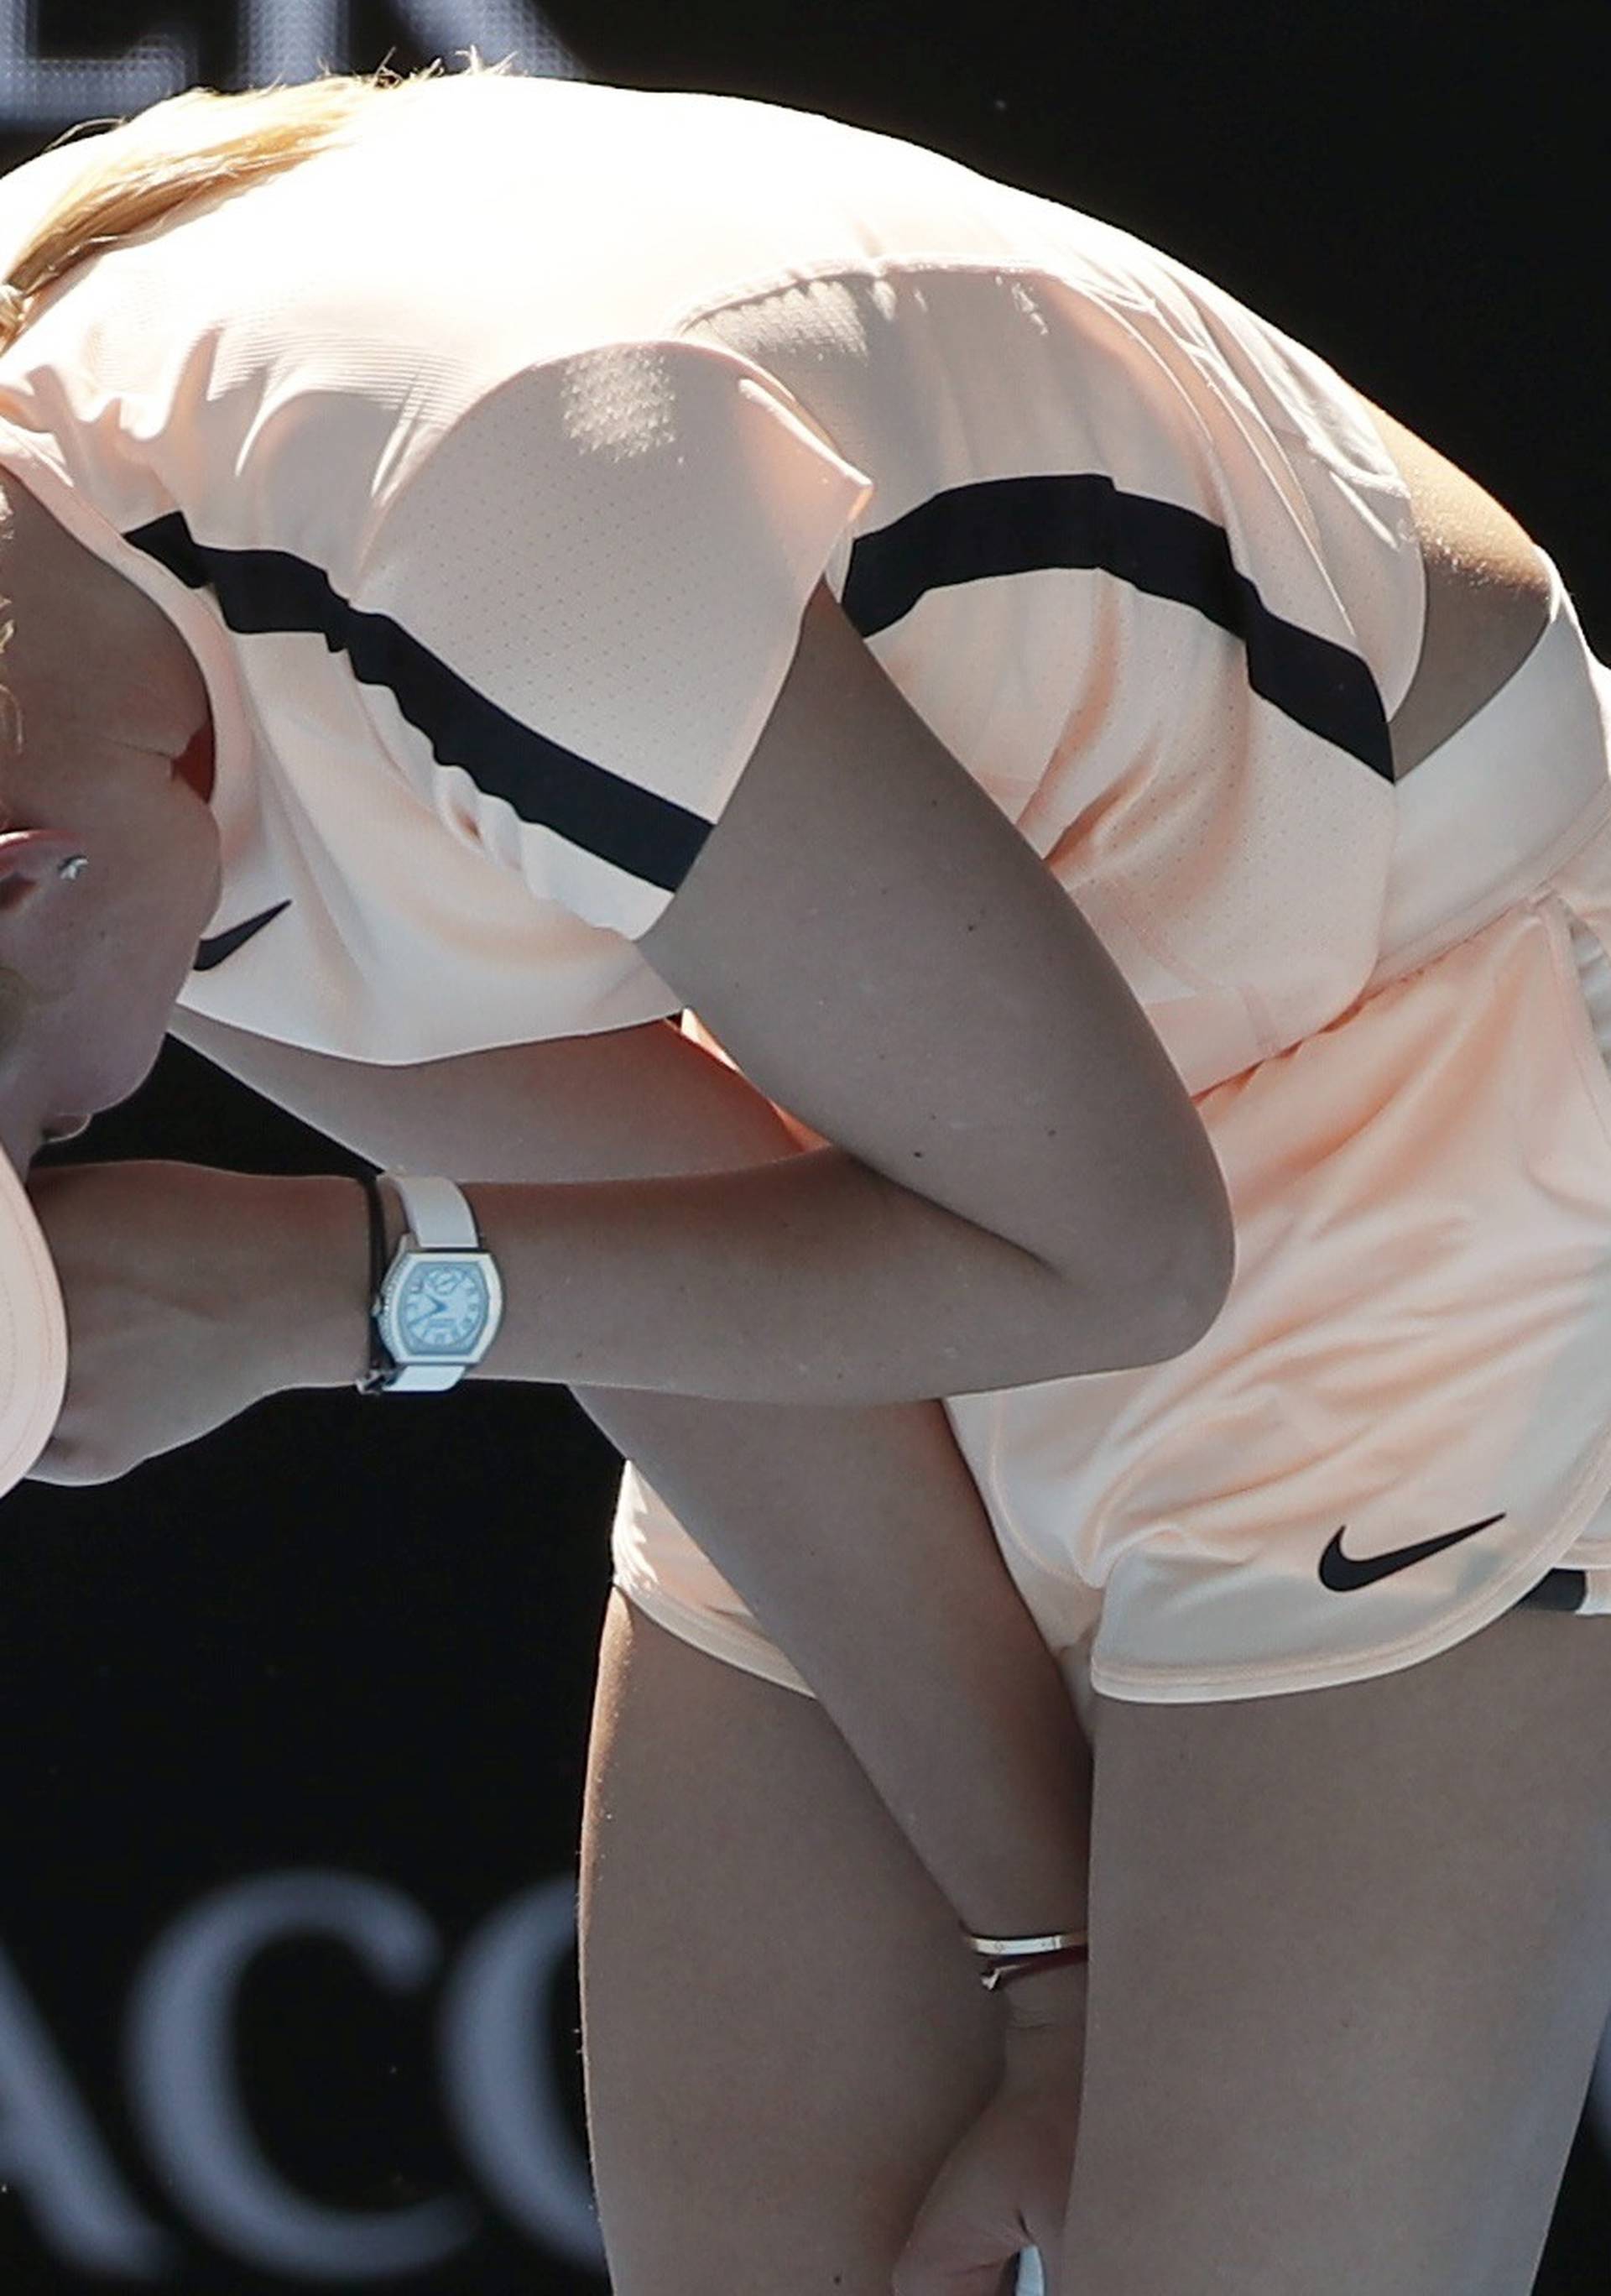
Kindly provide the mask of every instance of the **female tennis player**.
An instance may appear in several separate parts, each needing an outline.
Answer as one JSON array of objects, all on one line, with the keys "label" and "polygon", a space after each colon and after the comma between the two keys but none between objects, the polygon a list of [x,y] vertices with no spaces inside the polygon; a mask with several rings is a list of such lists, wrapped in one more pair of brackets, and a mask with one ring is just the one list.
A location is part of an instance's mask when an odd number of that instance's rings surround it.
[{"label": "female tennis player", "polygon": [[[0,183],[0,562],[9,742],[1,758],[0,1482],[107,1483],[290,1387],[352,1383],[391,1408],[470,1376],[568,1383],[623,1455],[581,1873],[585,2055],[594,2180],[616,2295],[987,2296],[1032,2250],[1052,2296],[1525,2296],[1611,2003],[1611,690],[1554,563],[1484,488],[1235,297],[1120,230],[895,138],[751,100],[527,78],[470,70],[180,98],[41,155]],[[137,1089],[170,1032],[381,1168],[363,1185],[134,1160],[33,1172],[36,1152]]]}]

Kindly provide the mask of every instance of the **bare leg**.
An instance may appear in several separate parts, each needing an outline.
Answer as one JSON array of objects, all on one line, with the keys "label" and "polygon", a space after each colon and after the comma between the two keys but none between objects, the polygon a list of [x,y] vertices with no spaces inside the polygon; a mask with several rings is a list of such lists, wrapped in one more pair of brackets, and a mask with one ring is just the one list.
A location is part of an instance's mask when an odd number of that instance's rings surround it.
[{"label": "bare leg", "polygon": [[582,1846],[581,1972],[585,2077],[594,2181],[615,2296],[887,2296],[895,2263],[921,2202],[947,2153],[991,2095],[1000,2068],[1001,2006],[982,1990],[953,1914],[816,1702],[716,1660],[663,1630],[614,1592],[601,1646]]},{"label": "bare leg", "polygon": [[1611,1621],[1539,1611],[1513,1612],[1435,1660],[1341,1689],[1201,1706],[1100,1701],[1093,1818],[1091,1996],[1080,2136],[1068,2213],[1066,2285],[1082,2296],[1529,2296],[1611,2000]]}]

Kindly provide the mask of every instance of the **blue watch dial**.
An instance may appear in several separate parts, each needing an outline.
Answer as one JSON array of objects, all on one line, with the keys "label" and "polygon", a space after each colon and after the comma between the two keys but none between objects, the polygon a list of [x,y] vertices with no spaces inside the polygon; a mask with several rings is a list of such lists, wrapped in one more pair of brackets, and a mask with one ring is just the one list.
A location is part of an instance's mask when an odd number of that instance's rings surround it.
[{"label": "blue watch dial", "polygon": [[489,1311],[488,1292],[482,1269],[472,1262],[439,1261],[414,1270],[403,1289],[396,1308],[397,1328],[410,1352],[451,1356],[466,1352],[484,1329]]}]

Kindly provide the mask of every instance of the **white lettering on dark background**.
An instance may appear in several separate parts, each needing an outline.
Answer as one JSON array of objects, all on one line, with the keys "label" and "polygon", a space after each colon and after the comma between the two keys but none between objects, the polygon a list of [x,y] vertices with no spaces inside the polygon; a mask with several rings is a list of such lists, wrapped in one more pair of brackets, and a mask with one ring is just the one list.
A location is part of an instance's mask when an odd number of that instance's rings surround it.
[{"label": "white lettering on dark background", "polygon": [[[441,1980],[436,2022],[438,2087],[445,2121],[482,2193],[533,2245],[581,2269],[604,2270],[588,2165],[571,2135],[547,2045],[548,2004],[558,1970],[576,1940],[576,1882],[567,1875],[537,1885],[487,1915],[443,1976],[441,1939],[428,1915],[399,1889],[372,1878],[338,1872],[295,1869],[232,1881],[189,1907],[158,1938],[135,1975],[128,2001],[122,2058],[129,2118],[164,2193],[211,2244],[258,2272],[331,2284],[381,2282],[439,2266],[478,2237],[485,2214],[470,2194],[454,2192],[380,2212],[342,2209],[298,2193],[265,2154],[253,2130],[238,2053],[236,1999],[255,1960],[273,1947],[306,1936],[340,1941],[368,1982],[405,1996]],[[66,2268],[117,2279],[161,2281],[183,2270],[184,2245],[148,2215],[125,2179],[15,1969],[0,1949],[0,2186],[16,2194],[41,2245]]]},{"label": "white lettering on dark background", "polygon": [[[0,0],[0,133],[53,135],[83,120],[122,119],[195,83],[201,75],[198,48],[184,28],[163,15],[162,0],[151,0],[148,21],[115,53],[88,56],[52,53],[45,44],[37,0]],[[535,0],[388,0],[388,12],[401,40],[452,70],[459,52],[474,45],[487,62],[511,54],[523,70],[549,77],[585,77],[569,48],[544,18]],[[324,69],[372,69],[385,55],[357,57],[350,50],[348,0],[235,0],[235,69],[209,83],[240,87],[310,79]]]}]

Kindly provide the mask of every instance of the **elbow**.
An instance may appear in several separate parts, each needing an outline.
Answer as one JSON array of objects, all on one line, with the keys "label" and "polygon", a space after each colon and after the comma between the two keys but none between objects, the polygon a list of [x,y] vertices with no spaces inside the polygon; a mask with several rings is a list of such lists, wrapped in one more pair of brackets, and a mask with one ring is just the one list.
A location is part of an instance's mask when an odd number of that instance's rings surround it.
[{"label": "elbow", "polygon": [[[1007,1385],[1145,1368],[1185,1356],[1202,1341],[1217,1320],[1231,1291],[1235,1262],[1234,1230],[1228,1217],[1182,1222],[1177,1204],[1169,1213],[1122,1223],[1130,1247],[1105,1253],[1100,1270],[1086,1253],[1077,1268],[1069,1259],[1042,1264],[1058,1277],[1065,1306],[1049,1330],[1047,1356],[1035,1368],[981,1384]],[[1079,1342],[1070,1354],[1071,1333]]]},{"label": "elbow", "polygon": [[1109,1301],[1115,1359],[1137,1368],[1184,1357],[1199,1344],[1219,1319],[1232,1287],[1238,1254],[1234,1213],[1223,1168],[1202,1121],[1182,1095],[1176,1103],[1186,1120],[1173,1132],[1162,1119],[1146,1134],[1127,1173],[1111,1172],[1108,1190],[1089,1185],[1075,1197],[1082,1213],[1078,1235],[1066,1242],[1065,1270],[1079,1269],[1088,1293]]},{"label": "elbow", "polygon": [[1200,1343],[1216,1322],[1229,1296],[1235,1268],[1235,1234],[1227,1201],[1212,1201],[1206,1211],[1183,1218],[1179,1199],[1111,1225],[1100,1270],[1086,1259],[1082,1287],[1087,1299],[1104,1299],[1108,1304],[1103,1319],[1108,1355],[1101,1365],[1087,1362],[1082,1370],[1141,1368],[1182,1357]]},{"label": "elbow", "polygon": [[1182,1357],[1199,1344],[1217,1321],[1231,1292],[1236,1264],[1235,1231],[1228,1200],[1223,1198],[1205,1213],[1176,1229],[1167,1267],[1154,1292],[1161,1320],[1156,1350],[1148,1359],[1160,1363]]},{"label": "elbow", "polygon": [[1149,1227],[1162,1259],[1156,1294],[1160,1323],[1157,1352],[1149,1360],[1165,1362],[1185,1355],[1199,1344],[1216,1323],[1229,1298],[1236,1269],[1236,1230],[1232,1206],[1222,1166],[1201,1121],[1194,1116],[1190,1133],[1190,1155],[1165,1191],[1154,1190],[1154,1208]]}]

